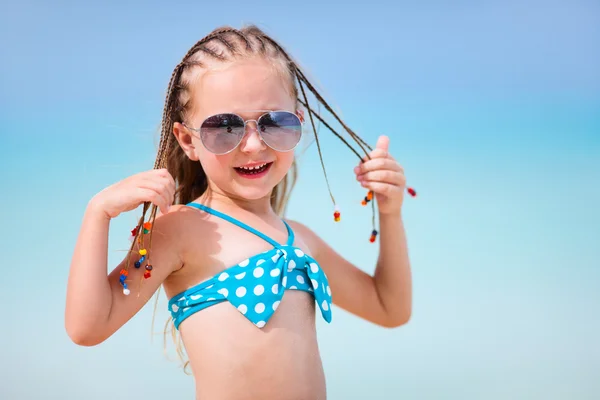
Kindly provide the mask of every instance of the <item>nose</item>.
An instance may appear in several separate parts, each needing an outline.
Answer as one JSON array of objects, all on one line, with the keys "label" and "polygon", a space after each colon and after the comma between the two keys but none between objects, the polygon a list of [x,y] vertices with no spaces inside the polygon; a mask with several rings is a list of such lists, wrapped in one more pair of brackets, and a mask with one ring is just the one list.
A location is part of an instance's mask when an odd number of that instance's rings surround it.
[{"label": "nose", "polygon": [[240,146],[241,151],[248,153],[252,153],[260,151],[266,149],[266,145],[263,141],[257,129],[256,123],[247,123],[246,128],[246,133],[244,137]]}]

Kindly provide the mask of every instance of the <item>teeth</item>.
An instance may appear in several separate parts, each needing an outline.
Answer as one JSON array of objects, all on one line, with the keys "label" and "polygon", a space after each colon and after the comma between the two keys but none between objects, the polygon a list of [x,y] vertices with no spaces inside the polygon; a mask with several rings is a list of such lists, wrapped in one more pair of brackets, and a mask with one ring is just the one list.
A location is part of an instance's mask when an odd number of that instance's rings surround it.
[{"label": "teeth", "polygon": [[239,167],[242,169],[246,170],[250,170],[259,169],[265,166],[267,164],[265,163],[251,167]]}]

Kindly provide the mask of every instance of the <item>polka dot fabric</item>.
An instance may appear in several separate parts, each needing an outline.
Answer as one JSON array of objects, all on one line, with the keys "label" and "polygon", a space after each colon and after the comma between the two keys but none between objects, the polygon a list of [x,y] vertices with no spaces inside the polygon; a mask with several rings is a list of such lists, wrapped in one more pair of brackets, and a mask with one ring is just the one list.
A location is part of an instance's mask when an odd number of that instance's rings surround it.
[{"label": "polka dot fabric", "polygon": [[284,222],[288,230],[288,240],[285,245],[281,245],[237,220],[197,203],[189,204],[228,220],[233,223],[256,234],[271,243],[274,248],[251,257],[223,271],[209,279],[169,299],[168,306],[176,328],[189,316],[212,305],[227,301],[249,320],[260,328],[264,327],[277,309],[286,290],[301,290],[312,294],[325,320],[331,323],[331,292],[326,275],[315,260],[300,249],[292,245],[294,238],[293,232],[288,224]]}]

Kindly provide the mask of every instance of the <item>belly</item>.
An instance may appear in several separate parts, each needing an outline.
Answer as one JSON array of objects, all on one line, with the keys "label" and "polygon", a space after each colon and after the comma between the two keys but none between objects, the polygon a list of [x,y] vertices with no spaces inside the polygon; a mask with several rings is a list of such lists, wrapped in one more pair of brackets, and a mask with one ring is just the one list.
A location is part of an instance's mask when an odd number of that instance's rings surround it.
[{"label": "belly", "polygon": [[264,328],[258,328],[228,303],[221,303],[196,313],[181,324],[180,330],[196,383],[197,400],[211,399],[236,400],[253,399],[270,400],[303,399],[310,400],[325,399],[326,391],[324,375],[316,335],[314,298],[308,293],[288,290],[279,307]]}]

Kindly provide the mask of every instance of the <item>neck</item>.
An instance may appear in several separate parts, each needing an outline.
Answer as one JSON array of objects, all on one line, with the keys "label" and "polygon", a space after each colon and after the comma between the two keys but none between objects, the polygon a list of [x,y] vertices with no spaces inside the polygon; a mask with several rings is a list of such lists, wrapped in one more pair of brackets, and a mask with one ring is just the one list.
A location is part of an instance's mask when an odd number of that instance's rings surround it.
[{"label": "neck", "polygon": [[256,199],[247,199],[235,196],[224,192],[218,188],[214,187],[214,185],[210,185],[209,189],[198,199],[198,201],[210,207],[214,205],[230,210],[240,209],[264,218],[265,217],[272,217],[276,215],[271,205],[270,198],[270,194],[262,198]]}]

